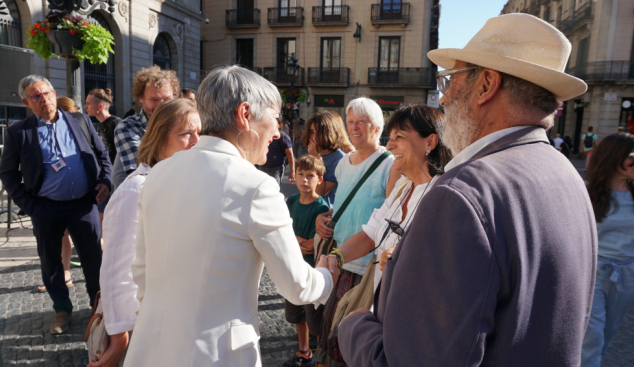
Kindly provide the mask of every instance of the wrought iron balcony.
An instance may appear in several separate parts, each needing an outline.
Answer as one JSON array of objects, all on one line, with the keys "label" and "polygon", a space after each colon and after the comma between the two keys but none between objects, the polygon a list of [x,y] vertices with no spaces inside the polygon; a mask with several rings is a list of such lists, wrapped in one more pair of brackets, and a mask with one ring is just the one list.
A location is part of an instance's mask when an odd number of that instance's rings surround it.
[{"label": "wrought iron balcony", "polygon": [[303,25],[304,15],[303,16],[304,11],[303,7],[283,7],[279,8],[268,8],[268,23],[269,27],[300,27]]},{"label": "wrought iron balcony", "polygon": [[620,81],[634,81],[634,62],[629,60],[623,61],[608,61],[592,62],[575,66],[565,71],[569,74],[577,77],[587,82],[597,82]]},{"label": "wrought iron balcony", "polygon": [[340,5],[336,6],[313,6],[312,15],[312,22],[314,26],[325,26],[348,25],[349,21],[349,6],[345,5]]},{"label": "wrought iron balcony", "polygon": [[307,85],[335,86],[343,86],[347,87],[349,84],[350,68],[324,68],[310,67],[308,68],[307,81]]},{"label": "wrought iron balcony", "polygon": [[559,25],[559,29],[564,33],[568,33],[574,30],[583,23],[592,19],[592,2],[586,2],[578,8],[571,12],[569,16],[561,21]]},{"label": "wrought iron balcony", "polygon": [[380,4],[372,4],[371,11],[371,22],[374,26],[378,27],[385,24],[400,24],[404,26],[409,23],[410,13],[410,3],[384,3]]},{"label": "wrought iron balcony", "polygon": [[287,68],[269,67],[265,67],[262,69],[263,73],[262,76],[276,85],[291,85],[291,81],[293,81],[293,85],[297,86],[301,86],[305,85],[305,69],[302,67],[299,68],[294,75],[288,73]]},{"label": "wrought iron balcony", "polygon": [[433,74],[432,68],[381,68],[373,67],[368,69],[368,84],[376,86],[387,87],[399,87],[408,86],[417,87],[415,86],[431,87],[435,87],[435,78]]},{"label": "wrought iron balcony", "polygon": [[231,9],[226,11],[226,27],[230,29],[253,28],[260,28],[260,9]]}]

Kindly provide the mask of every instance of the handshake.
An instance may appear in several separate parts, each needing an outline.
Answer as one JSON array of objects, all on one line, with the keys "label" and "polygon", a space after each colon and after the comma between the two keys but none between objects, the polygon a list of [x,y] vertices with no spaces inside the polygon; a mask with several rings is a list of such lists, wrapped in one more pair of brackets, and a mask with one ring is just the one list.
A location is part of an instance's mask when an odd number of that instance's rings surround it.
[{"label": "handshake", "polygon": [[327,268],[330,272],[332,276],[333,282],[333,287],[337,282],[337,280],[340,274],[339,263],[335,255],[331,255],[327,256],[325,255],[321,255],[318,262],[315,267],[318,268]]}]

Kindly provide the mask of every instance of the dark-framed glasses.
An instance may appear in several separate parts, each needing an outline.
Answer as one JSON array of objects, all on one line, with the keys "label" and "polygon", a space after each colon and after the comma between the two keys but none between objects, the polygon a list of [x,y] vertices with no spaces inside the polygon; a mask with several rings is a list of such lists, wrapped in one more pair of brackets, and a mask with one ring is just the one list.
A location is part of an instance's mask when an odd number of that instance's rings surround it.
[{"label": "dark-framed glasses", "polygon": [[385,219],[388,223],[390,229],[396,234],[401,237],[402,237],[404,233],[404,229],[400,227],[400,224],[394,221],[387,219]]},{"label": "dark-framed glasses", "polygon": [[438,81],[438,87],[441,93],[445,94],[448,89],[450,88],[451,84],[450,76],[456,74],[466,72],[472,70],[482,68],[479,66],[470,66],[466,67],[463,67],[441,71],[436,73],[437,83]]},{"label": "dark-framed glasses", "polygon": [[46,92],[40,93],[29,97],[34,103],[38,103],[40,102],[42,97],[46,98],[47,99],[52,98],[55,94],[55,92],[53,91],[48,91]]}]

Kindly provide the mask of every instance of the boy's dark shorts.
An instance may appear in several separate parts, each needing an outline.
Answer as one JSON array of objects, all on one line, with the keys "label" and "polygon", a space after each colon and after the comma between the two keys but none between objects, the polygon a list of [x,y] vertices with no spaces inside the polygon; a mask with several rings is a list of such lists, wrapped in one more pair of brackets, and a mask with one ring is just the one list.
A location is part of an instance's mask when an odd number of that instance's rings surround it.
[{"label": "boy's dark shorts", "polygon": [[292,324],[299,324],[305,322],[307,323],[310,334],[317,336],[319,336],[321,332],[321,324],[324,307],[324,305],[320,305],[316,310],[313,304],[303,305],[298,306],[291,303],[287,300],[285,300],[285,313],[286,321]]}]

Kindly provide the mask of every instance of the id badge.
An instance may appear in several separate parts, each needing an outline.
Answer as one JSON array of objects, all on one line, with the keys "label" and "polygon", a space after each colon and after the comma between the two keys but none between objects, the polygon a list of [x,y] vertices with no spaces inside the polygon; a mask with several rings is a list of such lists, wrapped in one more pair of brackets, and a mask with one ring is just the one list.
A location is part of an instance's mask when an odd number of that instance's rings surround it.
[{"label": "id badge", "polygon": [[66,167],[66,164],[63,158],[60,158],[58,161],[51,164],[52,169],[57,173],[58,172],[65,167]]}]

